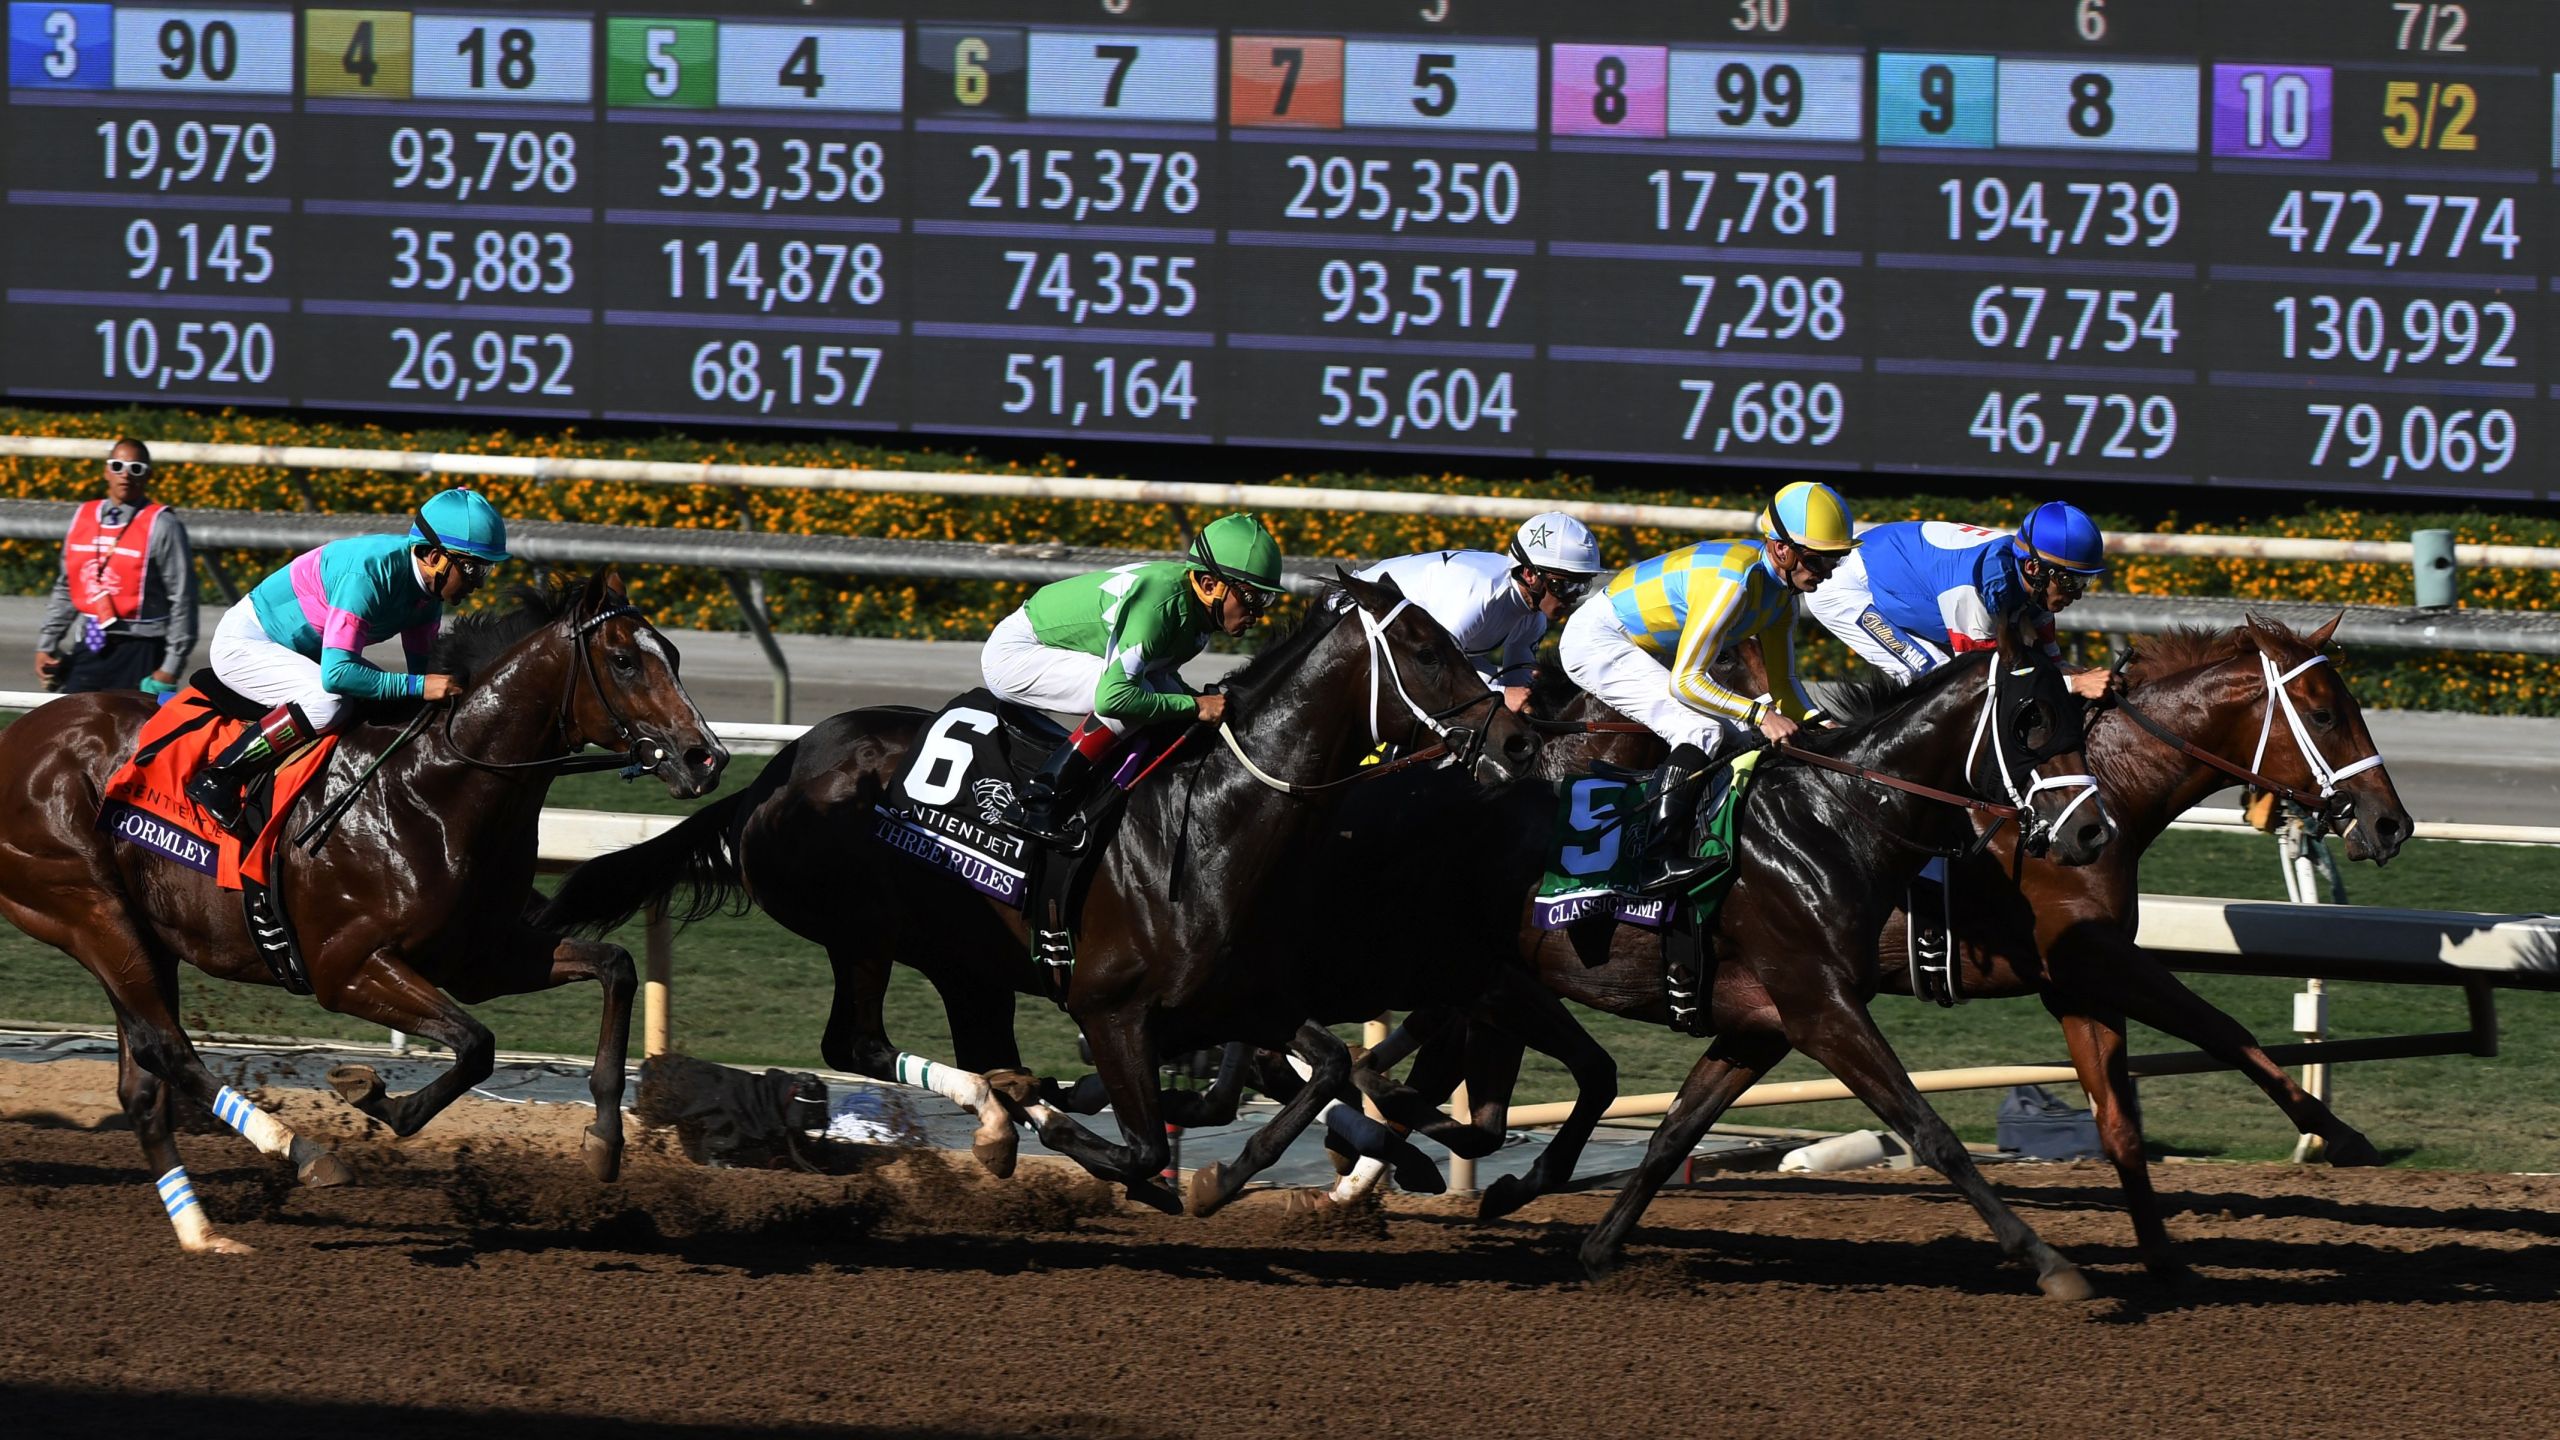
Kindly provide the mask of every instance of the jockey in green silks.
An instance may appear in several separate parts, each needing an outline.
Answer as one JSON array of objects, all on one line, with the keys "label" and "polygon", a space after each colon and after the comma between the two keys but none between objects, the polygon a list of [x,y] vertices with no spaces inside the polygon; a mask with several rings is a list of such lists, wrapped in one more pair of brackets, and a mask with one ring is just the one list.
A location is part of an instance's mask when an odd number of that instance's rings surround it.
[{"label": "jockey in green silks", "polygon": [[1179,666],[1201,653],[1212,630],[1239,637],[1262,616],[1281,589],[1281,551],[1258,517],[1233,513],[1204,526],[1180,559],[1130,564],[1048,584],[997,626],[981,654],[986,688],[1003,700],[1035,709],[1085,717],[1023,789],[1007,823],[1026,836],[1054,843],[1070,842],[1077,802],[1119,736],[1130,728],[1187,718],[1214,725],[1226,717],[1225,697],[1193,694],[1179,677]]}]

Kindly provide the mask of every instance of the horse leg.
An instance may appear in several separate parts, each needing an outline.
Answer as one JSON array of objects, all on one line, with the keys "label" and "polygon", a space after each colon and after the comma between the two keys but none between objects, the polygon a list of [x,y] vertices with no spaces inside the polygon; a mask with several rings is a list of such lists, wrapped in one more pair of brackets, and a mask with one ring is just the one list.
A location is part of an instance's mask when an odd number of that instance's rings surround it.
[{"label": "horse leg", "polygon": [[2095,1294],[2079,1270],[2039,1238],[1985,1182],[1959,1139],[1919,1093],[1863,1005],[1836,992],[1811,1011],[1788,1017],[1789,1040],[1841,1080],[1891,1128],[1911,1142],[1919,1158],[1953,1183],[1991,1228],[2004,1254],[2029,1260],[2037,1270],[2039,1289],[2051,1299],[2088,1300]]},{"label": "horse leg", "polygon": [[[886,1036],[882,1005],[890,974],[890,960],[871,945],[832,942],[827,946],[836,981],[829,1019],[822,1040],[822,1055],[831,1067],[884,1082],[930,1090],[980,1118],[973,1136],[973,1155],[995,1178],[1009,1178],[1015,1168],[1019,1146],[1013,1115],[984,1075],[901,1051]],[[969,1019],[972,1046],[981,1045],[987,1021],[975,1003],[953,1009],[945,990],[946,1008],[954,1014],[955,1048],[965,1014]],[[1010,1047],[1011,992],[999,992],[1004,1007],[1003,1026]],[[926,974],[941,988],[936,971],[926,967]]]},{"label": "horse leg", "polygon": [[[1508,1214],[1540,1195],[1565,1187],[1584,1147],[1617,1093],[1617,1072],[1614,1060],[1565,1008],[1562,1000],[1542,987],[1507,985],[1497,1001],[1501,1009],[1493,1018],[1521,1040],[1566,1065],[1578,1086],[1573,1109],[1527,1172],[1498,1179],[1483,1193],[1478,1217],[1481,1221]],[[1511,1089],[1507,1086],[1483,1098],[1506,1103]],[[1470,1100],[1478,1096],[1471,1076]]]},{"label": "horse leg", "polygon": [[591,1071],[590,1090],[597,1118],[586,1130],[580,1147],[591,1176],[602,1183],[617,1180],[625,1141],[621,1101],[624,1090],[632,1001],[637,985],[635,966],[626,948],[604,942],[536,936],[532,943],[550,949],[545,989],[581,980],[594,980],[603,991],[603,1010],[595,1063]]},{"label": "horse leg", "polygon": [[1444,1012],[1417,1011],[1379,1048],[1389,1065],[1402,1058],[1400,1051],[1420,1047],[1409,1082],[1400,1084],[1364,1063],[1353,1071],[1353,1082],[1390,1123],[1435,1142],[1460,1158],[1479,1159],[1498,1151],[1506,1138],[1497,1110],[1487,1120],[1489,1101],[1509,1095],[1508,1082],[1481,1091],[1470,1084],[1471,1114],[1453,1117],[1438,1108],[1451,1097],[1460,1081],[1475,1075],[1516,1074],[1521,1044],[1516,1035]]},{"label": "horse leg", "polygon": [[2179,1278],[2188,1272],[2171,1254],[2171,1239],[2148,1171],[2136,1084],[2130,1072],[2122,1014],[2048,988],[2044,1001],[2060,1023],[2081,1083],[2090,1100],[2102,1146],[2117,1171],[2144,1265],[2160,1278]]},{"label": "horse leg", "polygon": [[1026,1107],[1044,1144],[1075,1161],[1100,1178],[1122,1182],[1129,1197],[1168,1214],[1180,1213],[1182,1202],[1160,1178],[1171,1153],[1157,1105],[1157,1062],[1153,1034],[1144,1006],[1076,1017],[1083,1027],[1126,1143],[1113,1146],[1065,1113],[1038,1101]]},{"label": "horse leg", "polygon": [[494,1038],[487,1028],[389,948],[374,950],[352,979],[326,1001],[332,1010],[375,1024],[423,1036],[452,1050],[455,1062],[442,1073],[410,1094],[391,1097],[373,1067],[359,1064],[340,1066],[328,1072],[328,1082],[353,1108],[390,1128],[395,1136],[407,1139],[466,1091],[487,1079],[494,1067]]},{"label": "horse leg", "polygon": [[2068,934],[2051,949],[2050,962],[2056,981],[2124,1011],[2131,1018],[2178,1037],[2253,1080],[2302,1133],[2320,1136],[2332,1166],[2366,1166],[2382,1164],[2379,1152],[2362,1132],[2339,1119],[2327,1104],[2302,1089],[2286,1070],[2274,1063],[2248,1028],[2198,995],[2133,941],[2112,930],[2083,927]]},{"label": "horse leg", "polygon": [[1652,1199],[1693,1152],[1700,1139],[1728,1107],[1789,1053],[1787,1037],[1773,1030],[1740,1030],[1719,1034],[1684,1081],[1649,1145],[1642,1165],[1599,1224],[1586,1237],[1578,1255],[1587,1273],[1596,1280],[1615,1268],[1629,1233]]},{"label": "horse leg", "polygon": [[1326,1028],[1310,1022],[1302,1024],[1292,1039],[1291,1053],[1308,1062],[1311,1071],[1297,1094],[1289,1099],[1268,1124],[1253,1133],[1231,1166],[1215,1161],[1194,1171],[1186,1190],[1191,1214],[1204,1218],[1229,1203],[1250,1179],[1273,1163],[1324,1109],[1339,1102],[1335,1097],[1348,1080],[1352,1062],[1347,1047]]}]

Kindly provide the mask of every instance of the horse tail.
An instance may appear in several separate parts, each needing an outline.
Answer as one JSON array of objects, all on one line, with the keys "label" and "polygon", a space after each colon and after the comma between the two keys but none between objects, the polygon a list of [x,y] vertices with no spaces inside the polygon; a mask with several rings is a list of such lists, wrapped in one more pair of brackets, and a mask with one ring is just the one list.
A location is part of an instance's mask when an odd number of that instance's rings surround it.
[{"label": "horse tail", "polygon": [[555,895],[534,914],[533,923],[543,930],[599,936],[623,925],[646,908],[663,901],[681,887],[690,891],[680,906],[670,906],[670,917],[689,922],[724,912],[743,914],[751,903],[738,853],[738,834],[753,803],[763,799],[763,787],[753,786],[695,811],[674,828],[651,839],[580,864],[565,875]]}]

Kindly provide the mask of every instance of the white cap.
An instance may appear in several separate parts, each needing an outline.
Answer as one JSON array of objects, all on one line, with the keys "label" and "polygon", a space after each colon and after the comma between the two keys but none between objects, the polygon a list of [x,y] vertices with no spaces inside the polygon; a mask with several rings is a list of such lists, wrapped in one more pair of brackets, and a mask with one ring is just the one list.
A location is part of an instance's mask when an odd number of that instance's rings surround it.
[{"label": "white cap", "polygon": [[1576,575],[1594,575],[1605,568],[1595,537],[1581,521],[1561,512],[1546,512],[1532,517],[1522,524],[1512,549],[1516,559],[1538,569]]}]

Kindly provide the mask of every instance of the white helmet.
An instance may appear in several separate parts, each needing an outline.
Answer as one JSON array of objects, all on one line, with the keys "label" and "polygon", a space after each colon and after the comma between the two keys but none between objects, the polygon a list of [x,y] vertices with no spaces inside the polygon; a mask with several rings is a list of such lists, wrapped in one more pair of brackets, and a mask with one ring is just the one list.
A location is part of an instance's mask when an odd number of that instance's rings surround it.
[{"label": "white helmet", "polygon": [[1512,548],[1513,557],[1520,563],[1551,574],[1590,577],[1605,569],[1595,537],[1580,520],[1560,512],[1547,512],[1533,516],[1522,524]]}]

